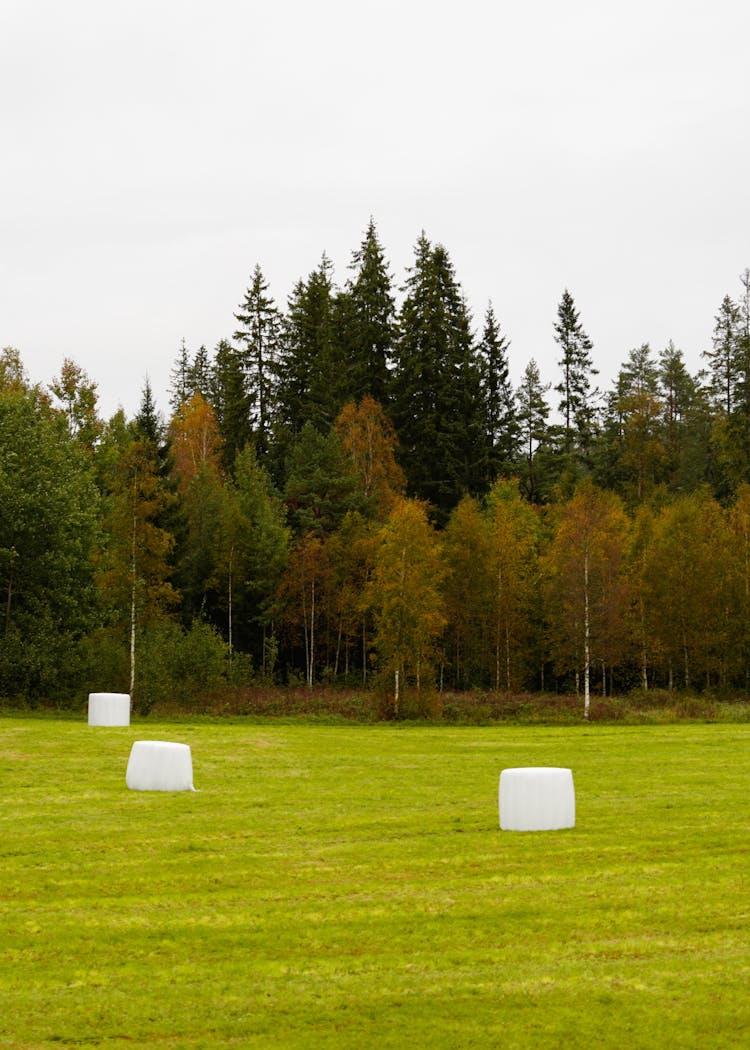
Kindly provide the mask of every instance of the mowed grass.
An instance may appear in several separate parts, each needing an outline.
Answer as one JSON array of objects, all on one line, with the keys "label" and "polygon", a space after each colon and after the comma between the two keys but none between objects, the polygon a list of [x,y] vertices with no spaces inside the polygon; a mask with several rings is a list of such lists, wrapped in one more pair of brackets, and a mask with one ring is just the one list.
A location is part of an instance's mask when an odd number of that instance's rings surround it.
[{"label": "mowed grass", "polygon": [[[82,721],[0,718],[0,1047],[408,1047],[737,1047],[750,1045],[750,726],[721,725],[437,728],[389,725],[353,726],[151,721],[124,728],[90,728]],[[501,769],[517,765],[561,765],[573,768],[577,799],[577,828],[544,834],[499,831],[496,789]],[[173,740],[191,744],[197,793],[131,792],[125,786],[125,768],[133,739]]]}]

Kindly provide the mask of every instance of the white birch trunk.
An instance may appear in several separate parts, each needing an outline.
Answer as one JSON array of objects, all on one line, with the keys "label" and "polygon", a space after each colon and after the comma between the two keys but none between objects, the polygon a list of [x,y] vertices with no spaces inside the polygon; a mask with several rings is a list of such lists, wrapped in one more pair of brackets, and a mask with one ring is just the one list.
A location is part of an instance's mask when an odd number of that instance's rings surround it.
[{"label": "white birch trunk", "polygon": [[130,627],[130,673],[129,692],[131,699],[131,708],[134,694],[136,663],[136,602],[137,580],[136,547],[136,528],[137,524],[135,507],[137,474],[133,484],[133,509],[131,543],[131,604]]},{"label": "white birch trunk", "polygon": [[311,607],[310,630],[310,652],[308,672],[308,687],[312,688],[313,682],[313,676],[315,649],[315,582],[313,578],[311,589]]},{"label": "white birch trunk", "polygon": [[590,705],[590,622],[589,599],[589,555],[588,548],[586,548],[584,558],[584,718],[588,721]]},{"label": "white birch trunk", "polygon": [[229,659],[231,665],[233,650],[233,566],[234,544],[230,549],[228,576],[228,637]]}]

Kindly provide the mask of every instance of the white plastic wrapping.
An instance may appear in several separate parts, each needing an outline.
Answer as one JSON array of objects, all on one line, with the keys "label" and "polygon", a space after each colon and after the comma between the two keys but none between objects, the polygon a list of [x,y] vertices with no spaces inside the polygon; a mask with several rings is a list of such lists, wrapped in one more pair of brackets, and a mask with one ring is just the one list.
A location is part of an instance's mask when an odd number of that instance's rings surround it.
[{"label": "white plastic wrapping", "polygon": [[516,831],[544,831],[575,827],[575,796],[572,772],[569,768],[553,767],[521,767],[505,769],[501,772],[499,786],[499,816],[501,829]]},{"label": "white plastic wrapping", "polygon": [[130,711],[131,703],[129,694],[105,692],[89,693],[88,702],[88,724],[92,726],[130,726]]},{"label": "white plastic wrapping", "polygon": [[132,746],[126,773],[126,786],[132,790],[151,791],[194,791],[191,751],[189,745],[162,741],[135,741]]}]

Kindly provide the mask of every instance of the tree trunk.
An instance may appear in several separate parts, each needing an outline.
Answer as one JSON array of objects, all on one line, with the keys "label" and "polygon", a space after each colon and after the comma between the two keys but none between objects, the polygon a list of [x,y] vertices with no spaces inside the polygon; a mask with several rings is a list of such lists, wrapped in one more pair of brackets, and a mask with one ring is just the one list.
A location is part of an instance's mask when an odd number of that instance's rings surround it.
[{"label": "tree trunk", "polygon": [[136,482],[134,478],[133,494],[134,506],[131,541],[131,604],[130,627],[130,674],[129,691],[131,699],[131,707],[134,693],[136,662],[136,603],[137,581],[136,550],[136,530],[137,522],[135,512],[135,502]]},{"label": "tree trunk", "polygon": [[395,671],[394,696],[394,715],[398,716],[399,708],[399,671],[397,668]]},{"label": "tree trunk", "polygon": [[311,587],[311,605],[310,628],[310,645],[308,675],[308,687],[312,689],[314,669],[315,646],[315,582],[313,579]]},{"label": "tree trunk", "polygon": [[342,616],[340,616],[338,628],[337,639],[334,662],[334,678],[338,676],[338,669],[340,654],[342,634]]},{"label": "tree trunk", "polygon": [[363,616],[362,625],[362,657],[363,663],[362,667],[363,675],[363,686],[365,686],[367,681],[367,655],[366,632],[366,622]]},{"label": "tree trunk", "polygon": [[9,630],[10,619],[11,615],[12,589],[13,577],[13,554],[15,553],[13,549],[11,549],[8,579],[6,608],[5,625],[5,633],[7,634]]},{"label": "tree trunk", "polygon": [[230,549],[228,576],[228,649],[230,666],[232,661],[233,649],[233,566],[234,544]]},{"label": "tree trunk", "polygon": [[589,598],[589,554],[587,548],[584,557],[584,718],[588,721],[590,705],[590,621]]}]

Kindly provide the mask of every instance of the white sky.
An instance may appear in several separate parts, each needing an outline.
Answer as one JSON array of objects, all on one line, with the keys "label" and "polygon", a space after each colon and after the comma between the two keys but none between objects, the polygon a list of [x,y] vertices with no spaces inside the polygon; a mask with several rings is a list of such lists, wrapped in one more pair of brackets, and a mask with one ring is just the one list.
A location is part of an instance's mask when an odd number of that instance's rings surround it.
[{"label": "white sky", "polygon": [[607,386],[632,347],[648,341],[657,352],[672,338],[696,371],[723,295],[739,296],[739,275],[750,263],[750,5],[744,0],[637,0],[615,4],[600,0],[469,0],[447,3],[442,0],[180,0],[0,0],[0,345],[17,346],[32,380],[47,383],[70,356],[98,383],[102,413],[136,412],[147,373],[160,408],[166,412],[169,377],[182,337],[191,349],[232,335],[235,312],[258,262],[279,305],[327,251],[340,282],[372,214],[399,286],[421,229],[450,253],[478,325],[490,298],[511,345],[511,366],[516,379],[533,355],[546,381],[558,382],[552,327],[562,292],[568,286],[592,341],[600,385]]}]

